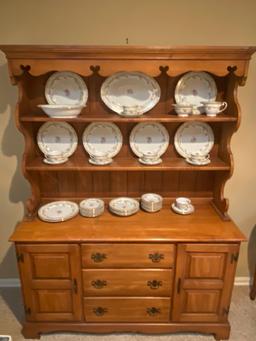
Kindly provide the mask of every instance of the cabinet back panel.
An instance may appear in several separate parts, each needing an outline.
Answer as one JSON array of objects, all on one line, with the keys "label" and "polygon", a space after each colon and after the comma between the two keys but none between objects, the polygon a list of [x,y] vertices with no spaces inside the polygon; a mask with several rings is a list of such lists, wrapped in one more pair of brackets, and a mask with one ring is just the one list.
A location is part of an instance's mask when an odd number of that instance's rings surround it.
[{"label": "cabinet back panel", "polygon": [[175,171],[168,171],[164,172],[156,171],[145,172],[139,171],[130,172],[118,171],[114,172],[104,171],[91,172],[81,171],[67,171],[57,172],[51,171],[47,172],[43,172],[31,173],[38,185],[41,193],[41,197],[64,198],[72,197],[76,198],[92,196],[110,197],[123,196],[130,196],[135,197],[147,192],[155,192],[165,197],[171,197],[184,196],[210,198],[213,196],[214,180],[215,176],[214,172],[208,171],[193,171],[189,172]]}]

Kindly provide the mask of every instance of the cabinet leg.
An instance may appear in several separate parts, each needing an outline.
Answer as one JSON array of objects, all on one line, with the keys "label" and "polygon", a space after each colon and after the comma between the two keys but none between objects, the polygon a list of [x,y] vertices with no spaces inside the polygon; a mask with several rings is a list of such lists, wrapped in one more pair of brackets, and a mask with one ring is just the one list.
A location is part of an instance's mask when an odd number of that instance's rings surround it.
[{"label": "cabinet leg", "polygon": [[252,301],[253,300],[256,298],[256,267],[255,265],[255,270],[253,282],[250,293],[250,297]]},{"label": "cabinet leg", "polygon": [[21,332],[25,339],[40,339],[40,333],[37,329],[30,325],[24,324]]},{"label": "cabinet leg", "polygon": [[228,340],[230,336],[230,327],[225,327],[227,328],[223,328],[219,330],[219,331],[214,334],[215,341],[216,340],[218,341],[223,340]]}]

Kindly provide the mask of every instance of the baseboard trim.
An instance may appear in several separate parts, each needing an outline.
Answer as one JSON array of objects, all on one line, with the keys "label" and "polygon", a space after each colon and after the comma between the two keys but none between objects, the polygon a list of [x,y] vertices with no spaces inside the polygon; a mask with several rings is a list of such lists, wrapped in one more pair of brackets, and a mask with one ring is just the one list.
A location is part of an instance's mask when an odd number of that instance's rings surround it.
[{"label": "baseboard trim", "polygon": [[19,278],[6,278],[4,279],[0,279],[0,288],[9,287],[20,287],[20,282]]},{"label": "baseboard trim", "polygon": [[[20,280],[17,278],[7,278],[5,279],[0,279],[0,288],[7,287],[20,287]],[[235,277],[235,281],[234,285],[237,286],[249,286],[250,282],[250,278],[248,277]]]},{"label": "baseboard trim", "polygon": [[235,277],[235,281],[234,285],[237,286],[249,286],[250,284],[250,277],[241,277],[237,276],[239,277]]}]

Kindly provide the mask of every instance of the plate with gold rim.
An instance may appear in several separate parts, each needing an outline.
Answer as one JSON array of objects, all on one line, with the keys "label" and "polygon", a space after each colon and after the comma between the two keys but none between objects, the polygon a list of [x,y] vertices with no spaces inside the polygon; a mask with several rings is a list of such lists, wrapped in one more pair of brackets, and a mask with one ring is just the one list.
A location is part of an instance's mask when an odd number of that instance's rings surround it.
[{"label": "plate with gold rim", "polygon": [[45,96],[48,104],[55,105],[78,105],[85,106],[88,98],[88,90],[86,85],[82,77],[74,72],[68,71],[59,71],[61,72],[56,72],[51,75],[48,79],[46,83],[45,90]]},{"label": "plate with gold rim", "polygon": [[39,208],[38,213],[39,218],[44,221],[49,222],[60,222],[68,220],[72,218],[78,214],[79,210],[79,209],[78,205],[74,202],[68,201],[56,201],[49,203]]},{"label": "plate with gold rim", "polygon": [[157,81],[153,78],[141,72],[126,72],[122,71],[114,74],[106,79],[102,85],[101,90],[101,97],[106,106],[120,115],[125,116],[133,116],[140,115],[150,110],[159,102],[161,94],[161,90]]}]

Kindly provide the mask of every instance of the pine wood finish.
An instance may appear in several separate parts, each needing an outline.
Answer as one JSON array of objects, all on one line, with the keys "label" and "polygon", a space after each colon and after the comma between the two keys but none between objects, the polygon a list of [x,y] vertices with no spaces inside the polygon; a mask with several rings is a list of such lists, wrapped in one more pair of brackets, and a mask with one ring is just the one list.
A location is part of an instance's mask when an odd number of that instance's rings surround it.
[{"label": "pine wood finish", "polygon": [[[11,80],[20,90],[15,116],[17,125],[26,140],[22,167],[24,175],[31,185],[31,196],[26,203],[26,216],[9,239],[16,245],[24,302],[26,320],[22,331],[25,338],[39,338],[41,333],[64,331],[96,333],[123,332],[161,333],[182,332],[195,332],[213,334],[217,340],[228,339],[230,330],[228,314],[240,242],[246,239],[227,215],[228,201],[224,196],[224,185],[233,173],[233,159],[230,147],[230,141],[240,122],[240,111],[237,99],[237,86],[245,84],[250,57],[256,51],[254,47],[170,47],[110,46],[14,46],[0,46],[7,56]],[[215,117],[200,116],[195,119],[211,124],[216,139],[211,154],[212,163],[203,167],[188,165],[175,151],[173,141],[175,133],[180,124],[194,119],[177,117],[172,108],[175,86],[182,75],[189,71],[207,71],[214,77],[218,90],[217,100],[227,100],[228,106],[225,112]],[[67,163],[53,166],[44,164],[36,140],[37,131],[44,122],[64,120],[48,118],[36,105],[45,103],[44,88],[48,78],[54,71],[72,71],[81,75],[87,85],[89,93],[88,103],[78,118],[66,120],[75,128],[79,140],[77,150]],[[159,213],[151,214],[141,211],[134,216],[123,218],[113,215],[106,209],[102,216],[94,219],[78,216],[69,221],[57,224],[45,223],[36,218],[38,206],[50,201],[64,199],[79,201],[87,197],[103,197],[106,203],[112,198],[118,196],[140,197],[144,192],[156,192],[164,196],[164,207]],[[161,88],[160,102],[148,113],[138,118],[124,118],[114,114],[105,106],[100,97],[100,86],[107,77],[120,70],[144,72],[155,78]],[[80,139],[87,124],[97,121],[115,122],[122,132],[124,141],[122,149],[112,164],[100,167],[89,164]],[[129,135],[136,122],[162,122],[170,134],[170,144],[161,164],[154,166],[144,166],[138,163],[129,146]],[[170,205],[176,196],[190,196],[195,206],[195,213],[189,216],[179,216],[171,211]]]}]

